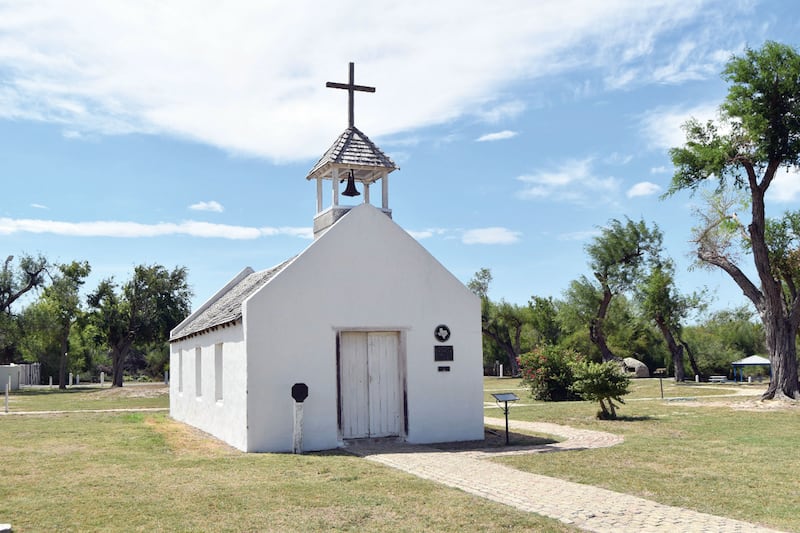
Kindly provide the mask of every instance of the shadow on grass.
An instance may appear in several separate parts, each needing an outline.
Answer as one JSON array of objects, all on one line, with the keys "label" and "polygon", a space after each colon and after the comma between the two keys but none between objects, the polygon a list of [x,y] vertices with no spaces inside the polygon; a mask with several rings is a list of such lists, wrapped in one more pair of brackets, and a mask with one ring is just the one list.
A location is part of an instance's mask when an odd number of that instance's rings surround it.
[{"label": "shadow on grass", "polygon": [[86,387],[75,386],[65,389],[59,389],[56,385],[52,388],[43,389],[39,388],[35,389],[25,389],[14,392],[19,396],[43,396],[57,394],[86,393],[89,392],[99,392],[108,389],[102,389],[95,387],[88,386]]},{"label": "shadow on grass", "polygon": [[656,419],[655,417],[648,415],[636,416],[632,416],[622,415],[612,419],[603,419],[603,421],[616,422],[614,421],[628,422],[632,422],[651,421]]}]

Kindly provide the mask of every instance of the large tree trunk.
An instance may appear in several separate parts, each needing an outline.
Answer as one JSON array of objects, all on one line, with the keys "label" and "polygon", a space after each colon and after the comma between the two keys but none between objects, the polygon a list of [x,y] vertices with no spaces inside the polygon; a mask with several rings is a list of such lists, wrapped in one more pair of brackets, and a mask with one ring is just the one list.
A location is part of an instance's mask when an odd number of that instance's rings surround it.
[{"label": "large tree trunk", "polygon": [[68,353],[68,331],[67,334],[61,338],[61,348],[59,368],[59,389],[66,389],[66,373]]},{"label": "large tree trunk", "polygon": [[112,387],[123,387],[124,363],[130,350],[130,343],[124,342],[118,345],[117,345],[112,348]]},{"label": "large tree trunk", "polygon": [[690,365],[695,376],[700,376],[701,374],[695,357],[689,345],[683,339],[679,339],[680,344],[684,347],[684,350],[689,360]]},{"label": "large tree trunk", "polygon": [[798,381],[798,369],[795,339],[797,329],[792,327],[791,322],[783,317],[767,314],[763,321],[765,327],[766,343],[770,355],[771,369],[771,380],[767,391],[763,394],[762,399],[800,399],[800,385]]},{"label": "large tree trunk", "polygon": [[[603,326],[605,321],[609,305],[613,295],[609,289],[603,283],[603,295],[597,315],[590,323],[590,340],[597,346],[601,353],[602,361],[604,362],[620,360],[610,349],[607,345]],[[595,274],[599,278],[599,274]]]},{"label": "large tree trunk", "polygon": [[675,339],[663,316],[658,316],[654,319],[664,337],[671,355],[674,369],[674,378],[676,382],[683,382],[685,378],[685,373],[683,361],[683,347],[678,344]]}]

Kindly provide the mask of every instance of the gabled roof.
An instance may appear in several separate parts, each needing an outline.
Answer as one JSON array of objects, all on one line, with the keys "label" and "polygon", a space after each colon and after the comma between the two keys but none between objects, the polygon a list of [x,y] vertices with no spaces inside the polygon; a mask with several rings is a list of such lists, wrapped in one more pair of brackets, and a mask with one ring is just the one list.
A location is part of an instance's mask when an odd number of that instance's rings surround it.
[{"label": "gabled roof", "polygon": [[393,161],[380,150],[365,134],[355,127],[348,127],[339,137],[314,166],[305,179],[317,178],[326,173],[329,168],[333,166],[365,168],[377,168],[388,169],[390,172],[398,168]]},{"label": "gabled roof", "polygon": [[752,355],[731,363],[734,366],[771,366],[770,360],[761,356],[756,355]]},{"label": "gabled roof", "polygon": [[292,258],[275,267],[257,272],[248,268],[237,276],[233,281],[212,297],[213,298],[171,331],[170,343],[199,334],[214,328],[233,324],[242,317],[242,304],[247,298],[281,271],[291,262]]}]

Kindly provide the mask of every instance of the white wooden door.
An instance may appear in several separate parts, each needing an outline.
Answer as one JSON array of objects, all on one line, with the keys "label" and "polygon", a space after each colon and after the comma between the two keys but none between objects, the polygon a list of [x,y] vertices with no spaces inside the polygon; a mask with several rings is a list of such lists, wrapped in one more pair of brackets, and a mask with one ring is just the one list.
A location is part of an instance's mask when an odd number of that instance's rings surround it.
[{"label": "white wooden door", "polygon": [[343,438],[355,438],[395,436],[400,434],[402,413],[402,404],[399,353],[399,334],[395,332],[342,332],[340,338],[340,393],[341,421]]}]

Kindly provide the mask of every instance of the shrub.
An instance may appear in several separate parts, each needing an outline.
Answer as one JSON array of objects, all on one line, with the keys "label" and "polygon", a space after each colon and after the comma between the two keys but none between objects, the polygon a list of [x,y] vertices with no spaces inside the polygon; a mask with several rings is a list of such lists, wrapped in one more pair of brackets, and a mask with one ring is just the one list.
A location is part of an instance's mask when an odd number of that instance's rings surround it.
[{"label": "shrub", "polygon": [[551,401],[562,401],[580,399],[571,387],[574,378],[571,364],[582,359],[577,353],[571,350],[563,349],[548,345],[544,345],[535,348],[530,352],[520,355],[518,360],[524,384],[530,386],[532,395],[536,400]]},{"label": "shrub", "polygon": [[[601,419],[616,419],[616,407],[612,400],[625,404],[621,397],[629,393],[630,378],[622,370],[617,362],[612,361],[603,363],[577,363],[573,364],[574,382],[571,389],[585,400],[594,401],[599,401],[601,409],[596,415]],[[607,409],[605,401],[608,405]]]}]

